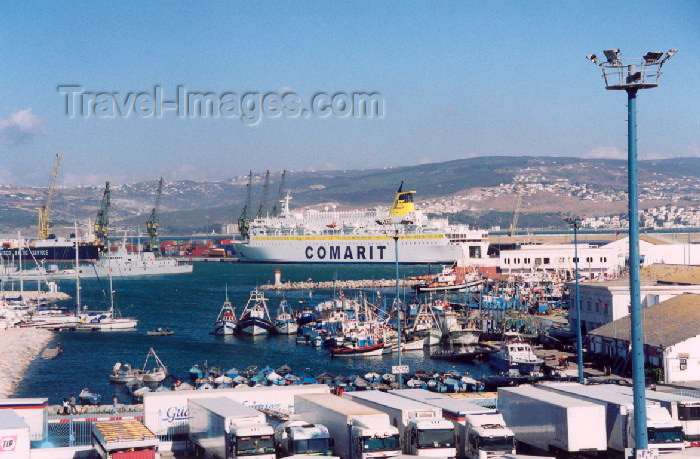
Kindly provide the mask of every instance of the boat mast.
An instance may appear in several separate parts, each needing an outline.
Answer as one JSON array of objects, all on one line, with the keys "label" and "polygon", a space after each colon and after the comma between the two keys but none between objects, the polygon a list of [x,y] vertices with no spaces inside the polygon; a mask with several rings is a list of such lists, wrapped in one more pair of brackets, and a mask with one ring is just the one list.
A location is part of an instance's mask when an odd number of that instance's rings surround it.
[{"label": "boat mast", "polygon": [[107,244],[107,258],[108,276],[109,280],[110,298],[110,318],[114,318],[114,306],[113,289],[113,285],[111,265],[111,250],[109,244]]},{"label": "boat mast", "polygon": [[20,244],[19,253],[19,269],[20,287],[21,295],[23,298],[24,289],[23,278],[22,257],[22,253],[24,246],[24,242],[21,236],[20,232],[18,232],[19,244]]},{"label": "boat mast", "polygon": [[74,226],[75,256],[75,262],[76,284],[76,313],[80,313],[81,301],[80,292],[81,290],[79,272],[79,254],[78,233],[77,220],[74,222]]}]

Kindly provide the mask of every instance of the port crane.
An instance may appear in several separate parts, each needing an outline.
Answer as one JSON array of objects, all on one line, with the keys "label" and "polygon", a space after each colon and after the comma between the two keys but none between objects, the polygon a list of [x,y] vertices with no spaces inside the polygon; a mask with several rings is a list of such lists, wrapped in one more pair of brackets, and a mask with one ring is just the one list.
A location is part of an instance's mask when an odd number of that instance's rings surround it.
[{"label": "port crane", "polygon": [[109,180],[107,181],[104,190],[100,208],[99,208],[94,226],[94,234],[97,242],[106,247],[107,245],[107,240],[109,229],[109,217],[110,197],[111,193]]},{"label": "port crane", "polygon": [[267,210],[268,206],[268,194],[270,178],[270,172],[271,171],[267,170],[260,205],[258,211],[256,215],[256,219],[264,218],[268,216]]},{"label": "port crane", "polygon": [[279,217],[281,210],[281,203],[284,198],[284,192],[286,177],[286,170],[283,170],[278,191],[277,198],[274,205],[271,213],[272,217]]},{"label": "port crane", "polygon": [[246,186],[246,195],[243,209],[238,221],[239,232],[244,239],[248,237],[248,233],[250,216],[249,217],[251,201],[252,177],[252,171],[249,172],[248,182]]},{"label": "port crane", "polygon": [[514,236],[517,228],[517,225],[522,204],[522,194],[518,194],[513,219],[510,226],[508,233],[509,236]]},{"label": "port crane", "polygon": [[56,153],[55,160],[51,176],[46,198],[43,205],[38,210],[38,239],[48,239],[51,229],[50,214],[50,210],[55,188],[56,181],[60,166],[60,162],[62,157],[62,153]]},{"label": "port crane", "polygon": [[159,212],[161,198],[163,185],[163,178],[161,177],[157,188],[155,205],[146,224],[147,233],[149,238],[149,250],[157,254],[160,252],[160,248],[158,238]]}]

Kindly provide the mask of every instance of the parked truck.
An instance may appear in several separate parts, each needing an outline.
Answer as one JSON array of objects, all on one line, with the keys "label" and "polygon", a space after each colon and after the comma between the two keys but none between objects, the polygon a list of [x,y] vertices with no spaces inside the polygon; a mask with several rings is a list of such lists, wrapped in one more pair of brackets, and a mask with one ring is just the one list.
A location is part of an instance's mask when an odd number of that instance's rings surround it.
[{"label": "parked truck", "polygon": [[605,409],[601,405],[569,396],[550,392],[543,389],[530,386],[521,386],[509,388],[498,388],[499,406],[506,422],[513,431],[518,442],[524,444],[537,451],[556,453],[594,453],[607,450],[607,437],[605,425]]},{"label": "parked truck", "polygon": [[[626,449],[635,447],[634,438],[634,405],[632,396],[617,393],[592,385],[585,385],[565,382],[567,383],[548,383],[538,384],[537,387],[553,392],[571,396],[605,406],[608,448],[625,453]],[[662,453],[682,451],[685,447],[681,422],[673,419],[668,411],[655,401],[647,400],[646,408],[647,416],[648,449],[655,449]]]},{"label": "parked truck", "polygon": [[266,415],[268,423],[274,428],[274,442],[279,458],[298,458],[316,456],[333,457],[333,441],[327,427],[321,424],[314,424],[303,421],[299,415],[287,411],[267,409],[261,411]]},{"label": "parked truck", "polygon": [[392,426],[388,415],[379,411],[344,398],[329,394],[295,395],[295,412],[306,422],[324,424],[334,440],[334,453],[342,459],[361,459],[381,457],[392,457],[400,455],[400,435],[397,427]]},{"label": "parked truck", "polygon": [[442,409],[420,402],[404,398],[397,395],[378,391],[361,391],[359,392],[345,392],[343,397],[383,412],[389,415],[391,423],[398,428],[402,440],[403,450],[406,454],[428,457],[456,458],[456,438],[454,424],[442,417]]},{"label": "parked truck", "polygon": [[[700,447],[700,398],[683,395],[679,395],[674,393],[660,392],[652,390],[646,390],[646,396],[647,400],[657,402],[663,407],[667,409],[673,419],[679,420],[683,429],[686,447]],[[616,384],[601,384],[594,387],[610,390],[626,395],[633,396],[633,388],[630,386],[624,386]]]},{"label": "parked truck", "polygon": [[256,410],[224,397],[218,397],[188,401],[190,419],[189,428],[189,437],[195,448],[198,457],[212,457],[218,459],[250,458],[263,459],[276,459],[273,435],[273,429],[267,422],[264,414]]},{"label": "parked truck", "polygon": [[478,405],[466,399],[458,399],[421,389],[404,389],[390,391],[390,393],[408,399],[421,402],[441,409],[443,417],[451,421],[454,425],[457,436],[457,457],[475,459],[487,459],[515,453],[515,444],[513,431],[509,429],[501,414],[495,409]]}]

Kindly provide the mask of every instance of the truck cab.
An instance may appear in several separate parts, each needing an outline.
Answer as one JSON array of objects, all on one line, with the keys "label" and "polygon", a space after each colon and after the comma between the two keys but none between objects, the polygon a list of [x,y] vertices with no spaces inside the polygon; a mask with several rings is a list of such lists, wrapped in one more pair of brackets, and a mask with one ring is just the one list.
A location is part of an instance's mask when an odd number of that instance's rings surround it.
[{"label": "truck cab", "polygon": [[456,442],[454,426],[452,422],[441,418],[436,419],[414,419],[410,421],[404,433],[404,451],[409,454],[424,457],[429,457],[452,458],[456,456]]},{"label": "truck cab", "polygon": [[[656,449],[662,452],[666,452],[681,451],[685,449],[685,439],[681,422],[672,418],[670,414],[666,408],[659,406],[647,406],[647,422],[648,444],[650,449]],[[628,424],[628,432],[629,444],[634,444],[634,413],[630,409],[630,420]]]},{"label": "truck cab", "polygon": [[397,428],[392,426],[377,426],[367,425],[356,419],[351,428],[352,457],[358,459],[364,459],[380,457],[391,457],[398,456],[401,452],[400,436]]},{"label": "truck cab", "polygon": [[318,424],[311,424],[300,420],[284,422],[275,428],[275,441],[278,453],[283,458],[293,458],[315,456],[333,457],[333,440],[325,426]]},{"label": "truck cab", "polygon": [[230,430],[229,443],[229,458],[242,458],[273,459],[276,457],[273,437],[274,432],[271,426],[264,424],[245,424],[241,425],[233,425]]},{"label": "truck cab", "polygon": [[465,428],[466,442],[465,440],[466,457],[470,459],[487,459],[515,453],[515,441],[513,431],[507,427],[501,413],[493,413],[491,414],[483,414],[467,415],[465,418]]}]

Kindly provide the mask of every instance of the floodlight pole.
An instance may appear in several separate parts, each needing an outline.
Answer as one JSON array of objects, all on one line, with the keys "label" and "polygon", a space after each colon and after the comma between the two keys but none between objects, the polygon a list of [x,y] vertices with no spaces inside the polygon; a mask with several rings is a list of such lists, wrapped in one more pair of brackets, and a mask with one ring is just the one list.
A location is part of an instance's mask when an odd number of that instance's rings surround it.
[{"label": "floodlight pole", "polygon": [[577,217],[572,218],[567,218],[566,222],[572,225],[574,233],[574,251],[575,273],[575,290],[576,304],[575,304],[577,320],[576,321],[577,353],[578,377],[578,382],[583,385],[584,381],[583,348],[582,340],[581,313],[581,304],[579,284],[579,268],[578,245],[577,235],[581,220]]},{"label": "floodlight pole", "polygon": [[644,345],[643,338],[641,300],[640,302],[640,271],[639,236],[637,158],[637,139],[636,112],[637,88],[628,88],[626,92],[628,97],[628,170],[629,246],[631,319],[631,344],[634,411],[635,450],[644,450],[648,448],[647,417],[646,413]]},{"label": "floodlight pole", "polygon": [[[398,230],[396,230],[394,235],[395,255],[396,279],[396,295],[397,323],[398,365],[402,366],[402,328],[401,326],[402,318],[400,302],[399,269],[399,252],[398,248],[399,236]],[[403,373],[398,373],[398,389],[402,389],[403,379]]]}]

